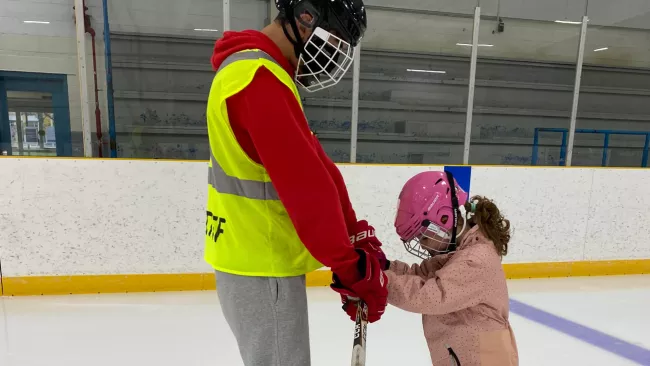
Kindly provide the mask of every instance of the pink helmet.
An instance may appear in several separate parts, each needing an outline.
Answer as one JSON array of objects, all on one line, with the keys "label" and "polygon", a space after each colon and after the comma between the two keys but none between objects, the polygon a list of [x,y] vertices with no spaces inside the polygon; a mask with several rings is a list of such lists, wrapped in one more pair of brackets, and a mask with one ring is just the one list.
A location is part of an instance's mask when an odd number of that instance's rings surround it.
[{"label": "pink helmet", "polygon": [[[396,231],[409,253],[425,259],[430,256],[430,251],[444,253],[455,250],[456,238],[457,209],[463,209],[464,204],[468,199],[468,194],[460,188],[450,172],[428,171],[416,175],[407,181],[400,194],[395,222]],[[421,246],[422,238],[428,238],[426,247]],[[451,190],[455,189],[455,196]]]}]

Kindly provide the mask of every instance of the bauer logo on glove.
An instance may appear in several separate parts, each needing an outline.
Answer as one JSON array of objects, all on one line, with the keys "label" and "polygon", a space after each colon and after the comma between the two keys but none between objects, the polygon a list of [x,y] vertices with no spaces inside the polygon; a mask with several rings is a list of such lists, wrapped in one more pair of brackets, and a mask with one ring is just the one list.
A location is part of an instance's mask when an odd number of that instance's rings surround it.
[{"label": "bauer logo on glove", "polygon": [[370,227],[369,229],[358,233],[355,235],[350,236],[350,243],[354,245],[355,243],[360,242],[366,239],[375,237],[375,233],[374,228]]}]

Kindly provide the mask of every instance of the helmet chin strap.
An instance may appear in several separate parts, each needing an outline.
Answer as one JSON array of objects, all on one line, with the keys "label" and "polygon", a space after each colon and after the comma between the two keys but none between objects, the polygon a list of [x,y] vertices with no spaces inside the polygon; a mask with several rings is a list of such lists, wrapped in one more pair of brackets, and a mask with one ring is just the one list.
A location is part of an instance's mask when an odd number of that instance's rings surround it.
[{"label": "helmet chin strap", "polygon": [[[456,193],[455,181],[453,176],[451,172],[445,171],[447,178],[450,190],[452,206],[453,216],[454,223],[453,221],[452,235],[448,249],[448,252],[456,251],[457,247],[457,230],[458,220],[459,206],[458,199]],[[463,224],[463,231],[465,227]]]},{"label": "helmet chin strap", "polygon": [[[467,223],[468,221],[465,215],[463,222],[462,228],[458,234],[457,233],[457,238],[458,238],[462,236],[462,235],[466,229],[468,225]],[[456,247],[455,249],[456,243],[454,246],[454,250],[456,249]],[[455,239],[457,240],[459,239]]]}]

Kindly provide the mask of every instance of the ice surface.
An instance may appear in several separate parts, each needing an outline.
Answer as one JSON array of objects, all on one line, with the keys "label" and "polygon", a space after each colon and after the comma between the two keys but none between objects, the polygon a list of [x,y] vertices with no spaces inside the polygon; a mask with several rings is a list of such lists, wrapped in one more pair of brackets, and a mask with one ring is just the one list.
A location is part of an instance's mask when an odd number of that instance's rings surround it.
[{"label": "ice surface", "polygon": [[[185,292],[179,293],[87,295],[79,296],[2,298],[0,310],[0,366],[142,366],[213,365],[236,366],[242,365],[236,344],[221,313],[215,292]],[[511,298],[616,337],[647,350],[650,346],[650,316],[647,311],[650,300],[650,276],[620,276],[622,277],[521,280],[509,282]],[[522,366],[574,365],[639,365],[614,354],[512,313],[511,321],[518,343]],[[390,307],[381,322],[368,326],[367,366],[404,364],[411,365],[430,365],[427,347],[422,334],[420,316]],[[354,324],[346,318],[340,309],[338,296],[326,288],[309,288],[312,359],[313,366],[349,365]]]}]

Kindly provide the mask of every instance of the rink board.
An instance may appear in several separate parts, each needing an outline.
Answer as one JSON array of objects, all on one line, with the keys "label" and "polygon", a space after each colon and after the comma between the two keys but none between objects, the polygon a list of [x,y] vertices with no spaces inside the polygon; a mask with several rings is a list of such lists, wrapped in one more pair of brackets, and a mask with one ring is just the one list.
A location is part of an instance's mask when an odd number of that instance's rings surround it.
[{"label": "rink board", "polygon": [[[3,278],[3,294],[9,296],[49,295],[72,294],[107,293],[151,292],[176,291],[193,291],[214,290],[216,285],[214,273],[197,273],[195,274],[147,274],[113,275],[44,276],[12,277]],[[643,274],[650,274],[650,260],[620,260],[616,261],[592,261],[518,264],[503,264],[507,279],[542,278],[586,276],[628,275]],[[307,286],[328,286],[331,282],[331,272],[327,270],[319,270],[307,274]]]},{"label": "rink board", "polygon": [[[0,158],[0,263],[5,294],[198,290],[214,288],[210,267],[203,260],[204,222],[207,185],[207,163],[193,161],[45,158]],[[344,164],[340,166],[358,217],[368,220],[375,228],[389,258],[410,262],[418,260],[406,252],[395,236],[393,222],[398,194],[405,181],[416,173],[426,170],[454,169],[460,185],[471,193],[493,198],[515,229],[508,254],[503,261],[508,277],[517,278],[650,273],[647,262],[650,257],[650,169],[628,169],[474,166],[470,167],[353,165]],[[309,276],[310,285],[328,285],[330,274],[318,272]]]}]

